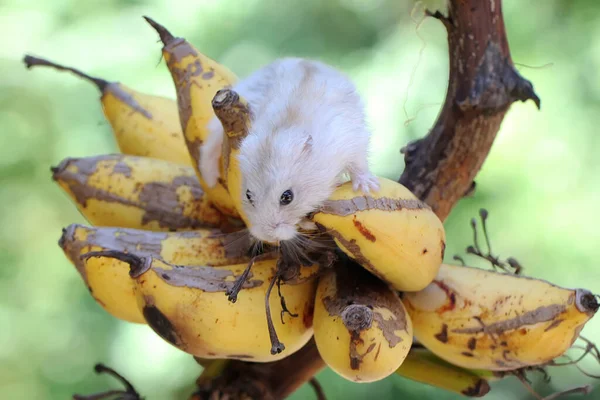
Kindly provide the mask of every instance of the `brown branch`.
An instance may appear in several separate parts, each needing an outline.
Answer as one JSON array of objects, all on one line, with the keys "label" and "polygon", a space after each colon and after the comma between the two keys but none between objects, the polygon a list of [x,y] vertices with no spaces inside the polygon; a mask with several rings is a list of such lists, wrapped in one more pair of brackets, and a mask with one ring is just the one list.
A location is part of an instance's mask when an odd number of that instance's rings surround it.
[{"label": "brown branch", "polygon": [[[441,220],[445,220],[456,203],[474,188],[473,180],[488,154],[505,114],[514,101],[532,99],[539,108],[540,102],[531,84],[514,69],[509,50],[502,14],[500,0],[448,0],[448,17],[437,11],[426,14],[441,21],[447,29],[450,61],[449,83],[445,103],[435,124],[427,136],[404,147],[406,167],[399,181],[430,205]],[[309,380],[325,366],[312,339],[303,349],[280,361],[264,364],[254,364],[236,361],[231,364],[221,377],[213,382],[205,398],[215,399],[224,398],[283,399]]]},{"label": "brown branch", "polygon": [[526,80],[514,69],[506,36],[500,0],[449,0],[448,17],[439,12],[427,12],[427,15],[440,20],[447,29],[450,62],[449,83],[445,102],[434,126],[427,136],[409,144],[404,149],[406,167],[399,181],[432,207],[438,216],[443,220],[447,217],[454,205],[465,195],[472,191],[473,181],[488,154],[503,119],[511,104],[517,100],[533,100],[539,108],[541,103],[530,82]]}]

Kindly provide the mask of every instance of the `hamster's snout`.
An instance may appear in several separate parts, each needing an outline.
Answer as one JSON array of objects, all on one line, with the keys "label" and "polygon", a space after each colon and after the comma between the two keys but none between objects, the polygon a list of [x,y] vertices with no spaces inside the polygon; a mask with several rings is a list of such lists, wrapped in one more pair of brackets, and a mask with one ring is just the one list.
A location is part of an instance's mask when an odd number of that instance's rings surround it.
[{"label": "hamster's snout", "polygon": [[264,226],[256,225],[252,225],[250,229],[250,233],[256,238],[262,241],[273,243],[276,243],[280,241],[290,240],[294,238],[297,233],[295,225],[288,224],[283,222],[272,224]]}]

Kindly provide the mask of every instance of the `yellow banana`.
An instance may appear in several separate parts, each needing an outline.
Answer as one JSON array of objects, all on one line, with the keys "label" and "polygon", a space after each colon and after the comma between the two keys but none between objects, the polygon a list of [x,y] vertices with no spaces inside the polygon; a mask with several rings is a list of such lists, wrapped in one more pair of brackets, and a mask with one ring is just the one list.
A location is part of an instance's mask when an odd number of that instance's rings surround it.
[{"label": "yellow banana", "polygon": [[155,232],[143,230],[106,227],[88,227],[76,224],[72,224],[63,230],[59,244],[66,256],[76,267],[94,299],[108,312],[117,318],[131,322],[144,323],[145,321],[138,307],[133,287],[133,282],[129,275],[129,264],[113,258],[101,257],[82,259],[81,256],[89,252],[113,250],[145,256],[150,256],[163,259],[168,262],[184,265],[203,265],[218,266],[249,262],[247,254],[250,247],[247,235],[239,233],[224,234],[217,230],[211,229],[177,232]]},{"label": "yellow banana", "polygon": [[192,163],[184,141],[178,114],[177,104],[174,100],[161,96],[156,96],[138,92],[119,82],[111,82],[91,76],[77,69],[57,64],[47,60],[30,56],[25,56],[24,61],[28,68],[36,66],[46,66],[59,70],[68,71],[96,85],[102,94],[100,99],[104,114],[111,126],[117,143],[121,152],[125,154],[149,157],[191,166]]},{"label": "yellow banana", "polygon": [[240,142],[247,136],[251,121],[251,111],[246,100],[236,92],[230,89],[221,89],[215,96],[212,103],[215,113],[220,120],[226,134],[224,138],[222,160],[223,178],[237,210],[247,227],[250,227],[250,222],[243,212],[242,203],[242,178],[238,160]]},{"label": "yellow banana", "polygon": [[464,368],[503,371],[543,364],[562,355],[577,338],[584,325],[595,313],[599,306],[595,296],[585,289],[566,289],[538,279],[517,275],[501,273],[477,268],[443,264],[435,280],[422,291],[403,294],[403,301],[412,319],[415,336],[422,344],[442,359]]},{"label": "yellow banana", "polygon": [[432,352],[424,348],[419,348],[413,347],[406,358],[396,372],[400,376],[419,382],[469,397],[483,397],[491,390],[488,380],[480,376],[473,372],[448,363],[434,355]]},{"label": "yellow banana", "polygon": [[346,379],[357,382],[371,382],[383,379],[397,370],[407,355],[412,345],[412,323],[398,295],[383,282],[355,264],[342,262],[327,274],[320,278],[317,290],[313,322],[315,342],[322,358],[330,368]]},{"label": "yellow banana", "polygon": [[[201,186],[218,209],[227,215],[239,218],[239,214],[221,178],[215,186],[210,188],[206,185],[199,171],[199,153],[200,147],[208,135],[207,124],[215,115],[211,105],[213,98],[218,90],[232,85],[237,79],[235,75],[225,67],[200,52],[185,39],[175,37],[164,27],[149,18],[145,17],[148,22],[158,32],[163,45],[162,53],[173,79],[177,92],[180,120],[188,150],[192,158]],[[220,176],[223,177],[222,168]]]},{"label": "yellow banana", "polygon": [[67,158],[56,167],[52,168],[53,178],[71,197],[80,211],[90,223],[99,226],[114,226],[162,231],[195,229],[201,227],[218,227],[234,223],[212,206],[200,187],[192,168],[161,160],[134,156],[116,154],[78,158]]},{"label": "yellow banana", "polygon": [[435,277],[443,260],[445,248],[445,231],[442,223],[429,207],[402,185],[389,179],[379,178],[380,191],[366,195],[354,192],[350,182],[342,184],[313,216],[313,220],[332,236],[337,244],[344,252],[370,271],[400,291],[418,291],[427,286]]},{"label": "yellow banana", "polygon": [[[280,288],[286,307],[294,316],[283,316],[274,319],[274,330],[269,329],[265,316],[267,300],[271,309],[281,309],[284,302],[275,296],[269,296],[277,272],[277,259],[258,260],[254,265],[251,276],[245,282],[236,303],[230,302],[224,292],[233,288],[234,280],[242,274],[247,267],[247,263],[219,267],[174,265],[152,257],[139,257],[119,251],[101,255],[116,258],[131,265],[131,275],[135,281],[135,288],[138,304],[148,325],[162,338],[179,349],[195,356],[207,359],[226,358],[258,362],[274,361],[285,357],[300,349],[312,336],[312,318],[317,266],[300,268],[298,275]],[[285,345],[275,352],[271,343],[271,334],[275,332]]]}]

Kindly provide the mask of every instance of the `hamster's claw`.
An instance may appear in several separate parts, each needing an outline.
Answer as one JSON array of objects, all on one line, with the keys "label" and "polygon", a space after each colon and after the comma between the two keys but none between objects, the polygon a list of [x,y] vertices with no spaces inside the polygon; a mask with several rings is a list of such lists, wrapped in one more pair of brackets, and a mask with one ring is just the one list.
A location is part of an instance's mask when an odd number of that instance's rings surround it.
[{"label": "hamster's claw", "polygon": [[378,180],[376,176],[370,173],[359,174],[352,176],[351,181],[352,179],[353,189],[355,191],[361,191],[366,194],[372,191],[377,192],[380,187]]}]

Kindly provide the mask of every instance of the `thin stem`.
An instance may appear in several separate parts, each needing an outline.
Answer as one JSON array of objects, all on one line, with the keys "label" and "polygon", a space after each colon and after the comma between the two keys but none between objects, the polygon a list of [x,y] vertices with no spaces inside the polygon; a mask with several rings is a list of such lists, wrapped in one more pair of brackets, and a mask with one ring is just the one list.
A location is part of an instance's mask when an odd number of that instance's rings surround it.
[{"label": "thin stem", "polygon": [[315,377],[312,377],[309,381],[309,383],[313,388],[316,394],[317,398],[317,400],[326,400],[326,396],[325,396],[323,388]]},{"label": "thin stem", "polygon": [[279,341],[273,322],[270,309],[270,298],[271,292],[277,279],[281,276],[279,275],[280,271],[278,268],[276,273],[270,283],[265,296],[265,307],[267,319],[267,322],[270,339],[272,346],[271,350],[271,354],[279,354],[285,349],[285,345]]},{"label": "thin stem", "polygon": [[74,74],[79,77],[89,81],[95,84],[102,93],[110,83],[103,79],[91,76],[85,73],[80,70],[75,68],[62,65],[48,60],[43,58],[36,57],[29,55],[25,55],[22,61],[26,64],[26,68],[30,69],[36,66],[41,66],[50,67],[57,70],[70,72]]}]

